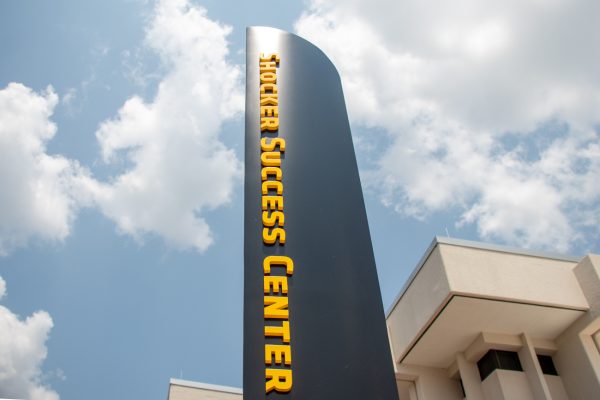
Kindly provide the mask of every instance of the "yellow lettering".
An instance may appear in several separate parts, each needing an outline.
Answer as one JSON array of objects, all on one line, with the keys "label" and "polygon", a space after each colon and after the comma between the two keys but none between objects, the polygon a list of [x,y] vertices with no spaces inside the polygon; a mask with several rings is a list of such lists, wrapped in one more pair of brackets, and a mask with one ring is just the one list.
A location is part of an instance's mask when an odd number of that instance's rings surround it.
[{"label": "yellow lettering", "polygon": [[268,105],[270,106],[261,106],[260,109],[260,115],[266,117],[278,117],[278,107],[276,106],[272,106]]},{"label": "yellow lettering", "polygon": [[284,213],[279,211],[275,211],[273,212],[269,215],[269,211],[263,211],[262,213],[262,217],[263,225],[267,227],[272,227],[276,224],[280,226],[284,226],[285,224],[285,220]]},{"label": "yellow lettering", "polygon": [[261,120],[261,131],[277,131],[279,127],[279,118],[277,117],[261,117],[260,122]]},{"label": "yellow lettering", "polygon": [[264,72],[260,74],[260,82],[263,83],[276,83],[277,78],[275,72]]},{"label": "yellow lettering", "polygon": [[289,321],[282,321],[282,326],[274,326],[272,325],[264,327],[264,333],[266,337],[277,337],[281,338],[284,343],[290,343],[291,336],[290,335],[290,330]]},{"label": "yellow lettering", "polygon": [[292,371],[288,369],[276,369],[268,368],[265,370],[266,380],[266,392],[267,394],[273,390],[278,391],[276,392],[286,393],[290,391],[292,387]]},{"label": "yellow lettering", "polygon": [[278,146],[281,152],[285,152],[286,145],[285,139],[281,138],[273,138],[273,139],[265,137],[266,138],[262,138],[260,142],[261,146],[261,150],[265,152],[269,152],[274,151]]},{"label": "yellow lettering", "polygon": [[264,293],[269,294],[272,288],[274,293],[278,293],[287,294],[288,292],[288,282],[286,276],[264,276]]},{"label": "yellow lettering", "polygon": [[279,345],[265,344],[265,364],[271,365],[274,356],[275,360],[275,364],[280,364],[291,365],[292,359],[291,353],[291,349],[289,345]]},{"label": "yellow lettering", "polygon": [[277,167],[281,166],[281,154],[278,150],[277,152],[262,152],[261,155],[261,164],[264,166],[273,166]]},{"label": "yellow lettering", "polygon": [[259,66],[260,72],[267,71],[271,72],[275,72],[276,71],[277,63],[272,61],[261,61],[260,63],[259,61]]},{"label": "yellow lettering", "polygon": [[[278,106],[278,98],[276,92],[275,94],[271,94],[267,93],[268,94],[261,94],[260,97],[260,106]],[[262,110],[261,113],[262,115]]]},{"label": "yellow lettering", "polygon": [[263,228],[263,243],[270,245],[275,244],[279,240],[279,244],[285,244],[286,238],[285,230],[282,228],[275,228],[271,231],[267,228]]},{"label": "yellow lettering", "polygon": [[275,189],[278,195],[284,194],[283,193],[283,184],[279,181],[264,181],[262,184],[262,194],[268,194],[269,189]]},{"label": "yellow lettering", "polygon": [[[284,393],[290,392],[293,384],[292,371],[289,367],[292,363],[288,301],[288,277],[294,274],[294,263],[288,256],[273,256],[265,256],[263,262],[264,316],[265,324],[281,321],[281,325],[265,325],[264,332],[266,338],[280,338],[284,344],[265,344],[264,355],[266,365],[278,364],[284,368],[265,368],[265,389],[267,394],[273,391]],[[281,153],[285,152],[285,140],[279,137],[271,138],[261,138],[261,185],[262,197],[261,201],[263,229],[263,244],[270,245],[277,243],[281,245],[285,244],[286,233],[283,227],[285,223],[283,194],[282,171],[280,167],[282,163]],[[277,132],[279,128],[277,69],[280,59],[277,53],[267,54],[261,53],[259,59],[260,95],[260,131]],[[276,266],[285,268],[286,274],[282,276],[271,276],[271,269]]]},{"label": "yellow lettering", "polygon": [[288,297],[284,296],[264,296],[264,318],[279,319],[289,319],[288,302]]},{"label": "yellow lettering", "polygon": [[265,56],[264,53],[261,53],[260,56],[260,62],[274,61],[277,63],[279,63],[280,59],[277,53],[273,53],[268,55],[269,56]]},{"label": "yellow lettering", "polygon": [[[273,84],[265,83],[260,85],[260,90],[261,96],[262,98],[262,94],[267,94],[269,93],[276,94],[278,93],[278,89],[276,84]],[[277,96],[275,96],[275,100],[277,100]]]},{"label": "yellow lettering", "polygon": [[274,167],[263,167],[261,171],[261,176],[263,181],[267,180],[269,175],[270,176],[275,176],[276,180],[281,180],[282,178],[282,173],[280,168]]},{"label": "yellow lettering", "polygon": [[283,196],[262,196],[262,210],[275,209],[282,211],[284,207],[283,206]]},{"label": "yellow lettering", "polygon": [[271,266],[282,266],[286,268],[286,272],[288,275],[292,275],[294,270],[294,264],[292,259],[286,256],[267,256],[263,261],[263,270],[265,275],[270,274],[271,270]]}]

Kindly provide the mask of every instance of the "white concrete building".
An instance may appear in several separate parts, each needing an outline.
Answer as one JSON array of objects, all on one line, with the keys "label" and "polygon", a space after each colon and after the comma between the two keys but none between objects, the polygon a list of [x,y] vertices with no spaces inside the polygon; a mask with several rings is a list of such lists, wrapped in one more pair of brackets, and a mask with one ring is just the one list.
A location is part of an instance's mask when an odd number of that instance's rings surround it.
[{"label": "white concrete building", "polygon": [[548,399],[600,399],[600,354],[598,349],[600,332],[600,256],[590,255],[581,260],[571,257],[519,250],[459,240],[437,238],[431,245],[387,314],[387,322],[397,379],[403,399],[442,400],[467,399],[471,400]]},{"label": "white concrete building", "polygon": [[179,379],[170,379],[168,398],[170,400],[242,400],[242,390],[237,388],[207,384]]},{"label": "white concrete building", "polygon": [[[600,255],[590,255],[580,258],[516,249],[474,242],[436,237],[386,315],[391,348],[401,400],[592,400],[600,398]],[[183,388],[172,380],[168,400],[241,399],[241,392],[214,392],[207,384],[197,390]]]}]

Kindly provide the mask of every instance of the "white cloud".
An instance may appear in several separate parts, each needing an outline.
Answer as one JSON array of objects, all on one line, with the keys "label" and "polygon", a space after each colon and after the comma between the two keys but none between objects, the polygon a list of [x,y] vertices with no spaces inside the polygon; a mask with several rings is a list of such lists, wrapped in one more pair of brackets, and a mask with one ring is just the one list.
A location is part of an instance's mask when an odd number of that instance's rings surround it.
[{"label": "white cloud", "polygon": [[[457,225],[474,224],[482,237],[530,247],[545,247],[566,251],[585,240],[582,231],[598,224],[600,167],[598,159],[600,141],[597,129],[600,119],[600,47],[597,42],[600,32],[594,17],[600,13],[600,3],[588,1],[507,1],[501,2],[466,0],[451,3],[417,0],[398,2],[354,0],[333,4],[320,0],[313,0],[309,10],[297,21],[296,31],[322,48],[332,59],[340,72],[353,124],[383,128],[385,139],[390,145],[372,152],[375,168],[366,174],[369,184],[379,188],[382,201],[402,213],[423,218],[434,212],[460,209],[463,214]],[[362,136],[361,144],[371,139]]]},{"label": "white cloud", "polygon": [[114,220],[121,231],[141,239],[145,233],[154,233],[163,237],[172,245],[179,248],[194,248],[199,251],[205,250],[213,241],[211,231],[203,216],[204,212],[229,202],[235,185],[241,174],[241,165],[233,150],[224,145],[219,136],[222,122],[243,110],[240,69],[227,61],[228,48],[226,38],[231,29],[209,19],[205,10],[184,0],[164,0],[158,2],[146,34],[146,45],[158,54],[168,72],[159,84],[156,96],[148,103],[136,95],[127,100],[115,118],[103,122],[95,134],[101,146],[103,159],[108,163],[126,160],[130,167],[107,183],[88,182],[92,197],[104,214]]},{"label": "white cloud", "polygon": [[[154,99],[148,102],[137,96],[128,99],[114,118],[101,123],[96,133],[104,162],[127,166],[108,182],[97,181],[76,162],[57,155],[47,155],[46,146],[58,129],[50,119],[59,98],[50,86],[44,93],[36,93],[17,82],[0,91],[0,197],[0,256],[28,243],[32,238],[59,241],[67,237],[79,206],[97,207],[117,224],[119,230],[140,240],[148,233],[161,236],[173,247],[205,250],[213,241],[211,230],[204,218],[206,211],[228,203],[241,174],[242,166],[234,151],[222,142],[219,135],[223,121],[239,114],[244,109],[240,67],[227,62],[228,48],[226,38],[232,29],[207,18],[205,9],[184,0],[162,0],[157,3],[146,33],[145,46],[160,56],[165,74],[160,82]],[[75,90],[68,90],[62,102],[69,107],[76,95]],[[108,49],[102,48],[100,54],[105,54]]]},{"label": "white cloud", "polygon": [[[41,366],[47,355],[46,341],[53,324],[50,315],[44,311],[38,311],[23,320],[7,308],[0,305],[0,398],[22,398],[30,400],[58,400],[59,396],[55,391],[43,384]],[[5,288],[5,281],[0,276],[0,294]]]},{"label": "white cloud", "polygon": [[50,118],[58,101],[58,97],[50,86],[43,93],[36,93],[21,84],[12,83],[0,91],[0,188],[0,245],[0,256],[5,255],[13,249],[24,245],[33,237],[54,241],[61,241],[68,235],[78,204],[71,194],[72,184],[85,172],[76,163],[57,155],[46,154],[46,143],[55,135],[56,127]]}]

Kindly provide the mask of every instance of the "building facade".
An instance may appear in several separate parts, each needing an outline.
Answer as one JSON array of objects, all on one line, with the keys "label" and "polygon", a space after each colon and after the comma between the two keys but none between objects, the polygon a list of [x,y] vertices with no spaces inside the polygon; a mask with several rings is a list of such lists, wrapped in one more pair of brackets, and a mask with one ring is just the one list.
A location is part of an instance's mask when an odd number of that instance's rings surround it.
[{"label": "building facade", "polygon": [[[481,243],[445,238],[435,238],[387,313],[386,320],[400,400],[592,400],[600,398],[600,255],[591,255],[581,258],[515,249]],[[168,400],[242,399],[240,390],[171,379]]]},{"label": "building facade", "polygon": [[179,379],[171,379],[169,385],[169,389],[167,398],[170,400],[242,400],[242,389],[208,384]]},{"label": "building facade", "polygon": [[582,259],[514,249],[459,240],[436,238],[386,315],[397,379],[402,399],[437,400],[467,399],[472,400],[537,400],[600,399],[600,317],[600,256],[590,255]]}]

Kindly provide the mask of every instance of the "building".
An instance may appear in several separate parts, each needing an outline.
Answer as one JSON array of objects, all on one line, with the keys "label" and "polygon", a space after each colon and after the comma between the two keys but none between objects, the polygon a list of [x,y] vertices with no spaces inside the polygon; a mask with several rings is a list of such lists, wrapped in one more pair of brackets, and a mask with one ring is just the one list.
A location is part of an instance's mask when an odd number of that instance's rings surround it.
[{"label": "building", "polygon": [[171,379],[169,385],[168,398],[170,400],[242,400],[242,390],[237,388],[207,384],[179,379]]},{"label": "building", "polygon": [[[435,238],[386,315],[387,325],[397,382],[401,400],[591,400],[600,398],[600,255],[592,255],[579,258],[446,238]],[[168,400],[242,399],[241,390],[171,380]]]},{"label": "building", "polygon": [[436,238],[433,242],[387,314],[387,322],[397,379],[404,399],[468,400],[533,399],[600,399],[600,354],[598,350],[600,323],[600,256],[590,255],[581,259],[451,239]]}]

